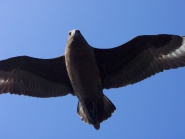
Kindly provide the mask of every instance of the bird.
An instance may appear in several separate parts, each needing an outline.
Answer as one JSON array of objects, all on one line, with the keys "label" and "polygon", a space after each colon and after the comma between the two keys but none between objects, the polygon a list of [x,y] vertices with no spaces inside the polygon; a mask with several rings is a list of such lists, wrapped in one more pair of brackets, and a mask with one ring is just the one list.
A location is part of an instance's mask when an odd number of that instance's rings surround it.
[{"label": "bird", "polygon": [[64,96],[70,94],[78,98],[77,111],[78,114],[83,121],[94,126],[96,130],[100,130],[100,123],[111,117],[116,108],[112,102],[104,95],[103,90],[106,89],[123,87],[129,85],[134,84],[165,70],[174,69],[185,66],[185,36],[167,34],[149,35],[140,35],[123,44],[116,47],[105,49],[96,48],[88,44],[88,43],[79,30],[75,29],[69,32],[65,52],[62,56],[50,59],[42,59],[25,56],[20,56],[14,57],[0,61],[0,94],[6,93],[44,98]]}]

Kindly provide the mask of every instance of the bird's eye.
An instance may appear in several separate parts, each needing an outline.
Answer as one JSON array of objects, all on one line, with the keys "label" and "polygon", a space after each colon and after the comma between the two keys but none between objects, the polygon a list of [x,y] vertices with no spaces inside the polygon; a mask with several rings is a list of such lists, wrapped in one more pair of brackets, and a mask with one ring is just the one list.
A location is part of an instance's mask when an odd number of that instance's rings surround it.
[{"label": "bird's eye", "polygon": [[69,35],[71,35],[71,31],[70,30]]}]

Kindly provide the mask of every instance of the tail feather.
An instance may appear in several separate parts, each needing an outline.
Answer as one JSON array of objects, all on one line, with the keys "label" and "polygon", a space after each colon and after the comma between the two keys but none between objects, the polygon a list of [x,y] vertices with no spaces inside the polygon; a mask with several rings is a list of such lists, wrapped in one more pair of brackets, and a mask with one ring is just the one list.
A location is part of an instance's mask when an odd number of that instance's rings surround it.
[{"label": "tail feather", "polygon": [[78,102],[77,111],[79,115],[82,120],[83,121],[90,124],[90,122],[87,117],[83,109],[82,103],[80,101]]},{"label": "tail feather", "polygon": [[94,125],[94,128],[98,130],[100,127],[100,123],[109,118],[116,109],[116,108],[112,102],[105,96],[104,96],[96,102],[94,102],[91,100],[85,101],[87,102],[81,103],[80,101],[78,102],[77,111],[78,114],[82,120],[83,121],[90,124]]},{"label": "tail feather", "polygon": [[103,97],[104,99],[103,98],[104,102],[104,115],[103,120],[105,120],[109,118],[109,116],[110,118],[112,114],[116,109],[116,108],[112,102],[105,96]]}]

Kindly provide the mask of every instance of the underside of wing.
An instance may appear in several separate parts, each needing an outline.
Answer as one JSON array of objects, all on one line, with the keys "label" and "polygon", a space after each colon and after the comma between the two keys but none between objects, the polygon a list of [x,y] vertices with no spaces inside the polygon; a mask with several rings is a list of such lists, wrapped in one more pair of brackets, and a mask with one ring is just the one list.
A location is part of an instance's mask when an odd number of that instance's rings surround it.
[{"label": "underside of wing", "polygon": [[73,94],[73,90],[66,70],[65,59],[65,57],[63,56],[57,58],[49,59],[42,59],[34,58],[26,56],[18,56],[20,57],[16,57],[0,61],[0,94],[9,92],[12,94],[26,95],[36,97],[52,97],[63,96],[69,94],[69,93]]},{"label": "underside of wing", "polygon": [[139,36],[124,44],[118,47],[110,49],[100,49],[94,48],[94,51],[97,62],[103,83],[103,87],[107,89],[111,88],[115,88],[125,86],[129,84],[133,84],[145,79],[157,73],[162,71],[185,66],[185,37],[174,35],[147,35],[145,36]]}]

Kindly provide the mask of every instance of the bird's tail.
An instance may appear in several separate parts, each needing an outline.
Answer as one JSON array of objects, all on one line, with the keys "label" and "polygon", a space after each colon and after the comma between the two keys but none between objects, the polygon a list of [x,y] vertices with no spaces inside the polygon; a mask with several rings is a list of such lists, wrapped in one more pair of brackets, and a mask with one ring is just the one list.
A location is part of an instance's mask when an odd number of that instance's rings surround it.
[{"label": "bird's tail", "polygon": [[91,100],[87,100],[84,102],[83,103],[79,101],[78,103],[77,110],[78,115],[81,117],[82,121],[83,121],[90,124],[94,125],[94,128],[98,130],[100,127],[100,123],[105,120],[109,118],[116,109],[116,108],[112,102],[105,96],[103,96],[103,97],[96,102],[95,102]]}]

